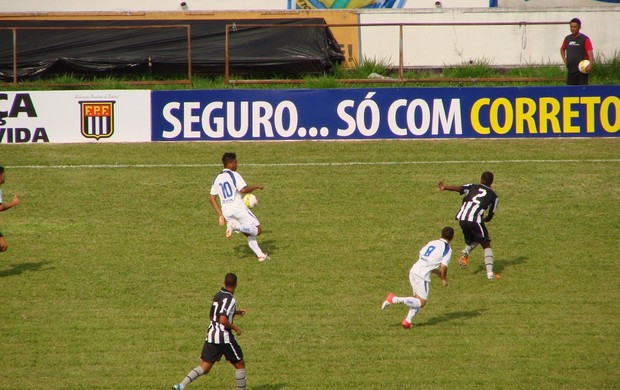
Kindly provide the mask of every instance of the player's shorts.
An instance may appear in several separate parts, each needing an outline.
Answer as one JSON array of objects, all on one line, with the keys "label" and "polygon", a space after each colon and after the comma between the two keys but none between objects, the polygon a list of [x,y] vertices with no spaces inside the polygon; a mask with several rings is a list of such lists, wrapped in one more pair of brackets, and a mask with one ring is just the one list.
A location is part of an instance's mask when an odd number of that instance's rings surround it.
[{"label": "player's shorts", "polygon": [[223,354],[229,362],[234,364],[242,360],[243,360],[243,353],[241,348],[236,341],[237,340],[233,338],[230,343],[216,344],[205,342],[203,348],[201,355],[201,359],[207,362],[214,363],[220,360]]},{"label": "player's shorts", "polygon": [[409,276],[410,283],[413,291],[414,295],[424,299],[424,300],[428,300],[430,282],[421,277],[416,274],[411,269]]},{"label": "player's shorts", "polygon": [[579,72],[569,72],[567,76],[567,85],[588,85],[588,74],[586,74]]},{"label": "player's shorts", "polygon": [[240,210],[233,210],[233,212],[229,214],[224,213],[225,220],[233,220],[238,222],[242,226],[259,226],[260,224],[257,218],[249,209],[245,208]]},{"label": "player's shorts", "polygon": [[465,243],[469,244],[476,243],[482,244],[484,242],[491,241],[491,238],[489,236],[488,231],[484,223],[471,222],[467,221],[460,221],[459,223],[463,233]]}]

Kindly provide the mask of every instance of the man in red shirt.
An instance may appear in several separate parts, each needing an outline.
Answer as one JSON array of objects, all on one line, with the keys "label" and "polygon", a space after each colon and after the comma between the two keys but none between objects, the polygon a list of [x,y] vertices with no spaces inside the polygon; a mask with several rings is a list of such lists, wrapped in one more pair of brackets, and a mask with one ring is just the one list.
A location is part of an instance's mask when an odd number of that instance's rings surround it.
[{"label": "man in red shirt", "polygon": [[[580,32],[581,26],[581,21],[577,18],[573,18],[570,22],[570,28],[571,34],[566,36],[561,47],[560,52],[563,60],[568,70],[567,81],[567,85],[588,85],[588,74],[592,69],[594,62],[593,47],[590,38]],[[590,64],[586,68],[584,73],[580,72],[579,67],[579,63],[583,60],[589,60]]]}]

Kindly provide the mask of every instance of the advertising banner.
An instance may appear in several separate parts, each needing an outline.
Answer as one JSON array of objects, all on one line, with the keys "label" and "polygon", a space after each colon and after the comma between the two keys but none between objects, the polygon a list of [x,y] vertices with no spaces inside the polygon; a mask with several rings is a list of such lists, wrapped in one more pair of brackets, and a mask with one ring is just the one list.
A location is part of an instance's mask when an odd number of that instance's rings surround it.
[{"label": "advertising banner", "polygon": [[192,91],[154,91],[152,95],[152,141],[300,140],[391,139],[524,138],[581,137],[620,137],[620,86],[567,87],[442,88],[395,88],[296,90],[214,90]]},{"label": "advertising banner", "polygon": [[151,137],[150,91],[142,90],[117,90],[91,91],[32,91],[0,92],[0,144],[31,143],[141,142],[149,142]]}]

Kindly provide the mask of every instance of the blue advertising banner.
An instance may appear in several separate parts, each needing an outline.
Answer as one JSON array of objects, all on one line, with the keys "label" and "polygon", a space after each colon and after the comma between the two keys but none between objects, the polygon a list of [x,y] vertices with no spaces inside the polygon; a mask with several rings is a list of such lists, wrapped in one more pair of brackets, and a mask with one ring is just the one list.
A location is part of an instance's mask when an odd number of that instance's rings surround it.
[{"label": "blue advertising banner", "polygon": [[152,91],[152,141],[303,140],[384,139],[525,138],[576,137],[620,137],[620,86],[601,86],[565,87],[442,88],[387,88],[365,89],[277,90],[212,90],[190,91]]}]

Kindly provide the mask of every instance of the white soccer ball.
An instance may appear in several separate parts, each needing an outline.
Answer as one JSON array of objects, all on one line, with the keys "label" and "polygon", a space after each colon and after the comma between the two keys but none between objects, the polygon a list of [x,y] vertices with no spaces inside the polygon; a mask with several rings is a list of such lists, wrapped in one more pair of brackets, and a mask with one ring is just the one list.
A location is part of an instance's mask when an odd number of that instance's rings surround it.
[{"label": "white soccer ball", "polygon": [[579,63],[578,67],[580,72],[585,74],[589,72],[585,69],[590,65],[590,61],[588,60],[583,60]]},{"label": "white soccer ball", "polygon": [[253,208],[257,206],[258,202],[258,200],[256,196],[252,194],[246,194],[243,199],[245,204],[248,208]]}]

